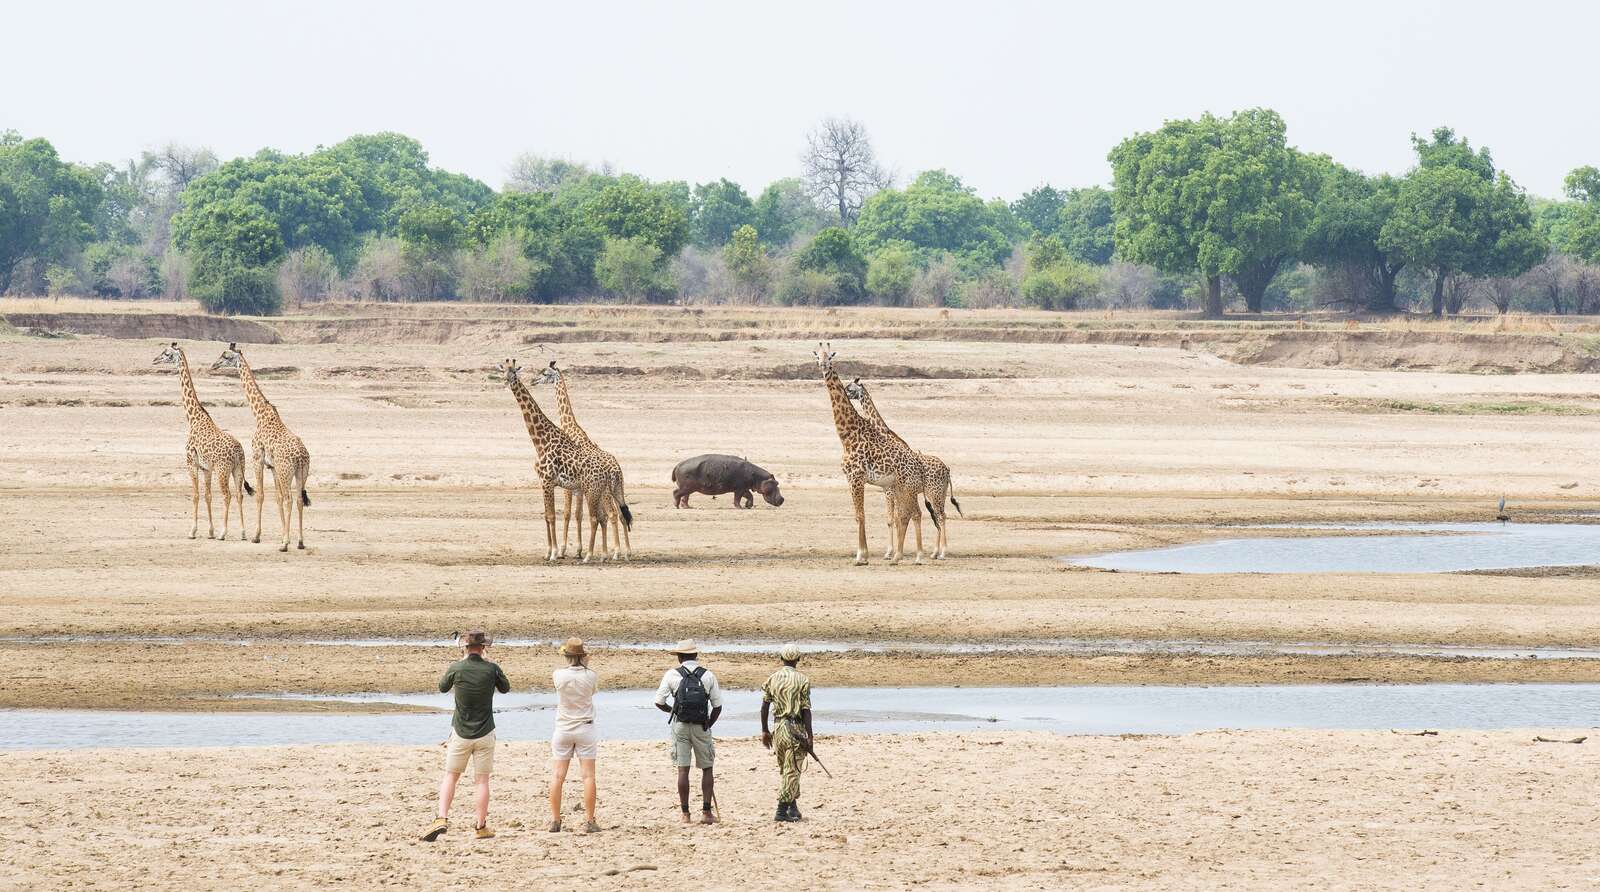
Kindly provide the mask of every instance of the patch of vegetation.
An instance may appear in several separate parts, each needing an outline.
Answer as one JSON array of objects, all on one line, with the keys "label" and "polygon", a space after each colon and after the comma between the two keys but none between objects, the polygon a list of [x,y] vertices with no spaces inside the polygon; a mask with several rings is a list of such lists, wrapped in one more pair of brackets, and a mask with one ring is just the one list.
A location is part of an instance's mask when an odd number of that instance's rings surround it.
[{"label": "patch of vegetation", "polygon": [[1405,400],[1345,398],[1331,401],[1333,407],[1350,411],[1378,413],[1413,413],[1439,415],[1546,415],[1567,416],[1600,414],[1600,410],[1577,405],[1521,401],[1442,403]]}]

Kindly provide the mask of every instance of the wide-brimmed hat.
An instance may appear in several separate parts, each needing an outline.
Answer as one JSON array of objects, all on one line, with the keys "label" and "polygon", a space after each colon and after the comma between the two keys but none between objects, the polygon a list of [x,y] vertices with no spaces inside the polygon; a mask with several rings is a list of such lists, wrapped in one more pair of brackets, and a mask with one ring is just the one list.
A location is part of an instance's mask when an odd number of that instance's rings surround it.
[{"label": "wide-brimmed hat", "polygon": [[559,651],[562,656],[571,657],[582,657],[587,655],[584,644],[581,638],[575,637],[571,637],[564,642],[560,647]]},{"label": "wide-brimmed hat", "polygon": [[686,654],[697,655],[699,652],[699,645],[692,639],[684,639],[669,649],[668,653],[677,654]]},{"label": "wide-brimmed hat", "polygon": [[492,640],[483,629],[474,629],[458,635],[458,641],[461,646],[487,646],[492,644]]}]

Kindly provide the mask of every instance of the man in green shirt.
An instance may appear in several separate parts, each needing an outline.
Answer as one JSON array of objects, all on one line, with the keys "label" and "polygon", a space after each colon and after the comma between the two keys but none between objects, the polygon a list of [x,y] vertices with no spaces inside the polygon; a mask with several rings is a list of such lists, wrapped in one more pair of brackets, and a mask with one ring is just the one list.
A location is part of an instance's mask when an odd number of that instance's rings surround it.
[{"label": "man in green shirt", "polygon": [[440,693],[454,691],[454,708],[451,736],[447,742],[444,774],[440,784],[438,816],[421,838],[425,841],[434,841],[448,829],[448,815],[460,777],[469,761],[473,764],[475,779],[476,836],[480,839],[492,838],[495,834],[486,824],[495,741],[493,713],[494,693],[509,693],[510,683],[498,664],[483,659],[483,652],[492,643],[483,630],[473,630],[458,638],[465,657],[451,664],[439,681]]}]

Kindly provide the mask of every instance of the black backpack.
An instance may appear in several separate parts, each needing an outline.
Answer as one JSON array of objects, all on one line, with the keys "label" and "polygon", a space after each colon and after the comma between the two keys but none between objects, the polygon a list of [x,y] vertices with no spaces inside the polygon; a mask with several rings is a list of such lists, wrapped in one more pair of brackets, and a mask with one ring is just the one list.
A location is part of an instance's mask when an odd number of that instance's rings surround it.
[{"label": "black backpack", "polygon": [[676,669],[682,678],[674,699],[672,714],[679,722],[704,725],[709,718],[710,710],[710,698],[701,678],[707,670],[703,667],[696,667],[692,672],[681,666]]}]

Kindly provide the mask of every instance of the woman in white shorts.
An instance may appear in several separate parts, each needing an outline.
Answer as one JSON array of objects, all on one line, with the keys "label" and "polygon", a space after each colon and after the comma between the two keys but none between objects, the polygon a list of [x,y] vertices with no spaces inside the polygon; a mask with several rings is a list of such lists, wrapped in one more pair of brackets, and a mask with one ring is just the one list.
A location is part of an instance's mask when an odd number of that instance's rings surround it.
[{"label": "woman in white shorts", "polygon": [[552,674],[557,700],[556,721],[552,739],[553,775],[549,796],[552,819],[548,829],[552,832],[560,832],[563,787],[571,760],[576,756],[580,763],[584,787],[585,833],[592,833],[601,830],[595,819],[596,795],[596,764],[598,741],[593,704],[593,698],[598,686],[598,675],[587,666],[587,654],[581,639],[571,637],[559,649],[568,664]]}]

